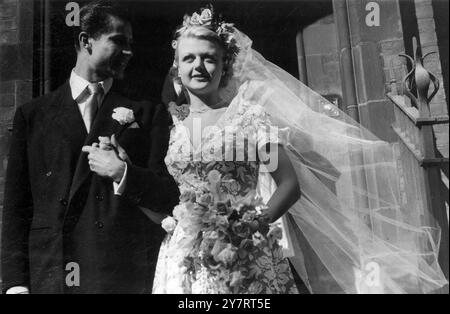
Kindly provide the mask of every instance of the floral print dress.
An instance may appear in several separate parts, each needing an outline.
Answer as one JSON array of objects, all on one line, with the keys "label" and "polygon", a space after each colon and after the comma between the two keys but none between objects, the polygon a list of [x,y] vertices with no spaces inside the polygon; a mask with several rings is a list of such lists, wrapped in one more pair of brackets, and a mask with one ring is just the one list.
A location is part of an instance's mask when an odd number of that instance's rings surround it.
[{"label": "floral print dress", "polygon": [[228,108],[217,109],[225,111],[216,123],[202,132],[201,145],[195,146],[183,121],[189,114],[189,105],[177,107],[171,105],[170,110],[174,121],[166,161],[169,171],[178,183],[181,195],[180,202],[173,211],[173,218],[166,219],[163,224],[168,233],[161,246],[154,279],[153,293],[222,294],[232,293],[243,294],[298,293],[287,259],[283,258],[282,249],[278,242],[281,237],[281,229],[275,225],[267,225],[258,218],[264,205],[257,193],[258,175],[261,162],[261,150],[267,143],[282,144],[287,140],[287,130],[280,130],[272,126],[268,116],[261,106],[242,100],[235,99]]}]

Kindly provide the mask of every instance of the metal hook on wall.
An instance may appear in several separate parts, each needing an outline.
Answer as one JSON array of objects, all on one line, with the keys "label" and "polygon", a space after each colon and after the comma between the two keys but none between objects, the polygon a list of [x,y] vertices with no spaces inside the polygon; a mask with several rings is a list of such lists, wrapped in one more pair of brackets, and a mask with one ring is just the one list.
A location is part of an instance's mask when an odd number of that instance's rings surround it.
[{"label": "metal hook on wall", "polygon": [[[412,70],[404,77],[403,81],[404,93],[419,110],[421,117],[430,116],[429,103],[439,90],[440,82],[433,73],[425,69],[423,63],[425,58],[430,55],[437,52],[429,52],[423,56],[417,43],[417,38],[413,37],[414,60],[411,56],[405,54],[401,54],[398,56],[404,57],[411,62]],[[429,96],[429,87],[432,82],[435,88]],[[417,98],[412,92],[415,87],[417,91]]]}]

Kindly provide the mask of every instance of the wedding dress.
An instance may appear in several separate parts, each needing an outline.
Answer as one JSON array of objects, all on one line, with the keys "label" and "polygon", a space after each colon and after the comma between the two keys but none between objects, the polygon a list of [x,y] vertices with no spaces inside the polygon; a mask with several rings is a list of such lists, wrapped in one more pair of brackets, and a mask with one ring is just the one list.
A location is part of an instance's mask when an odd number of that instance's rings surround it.
[{"label": "wedding dress", "polygon": [[[254,201],[258,195],[267,200],[276,187],[269,173],[260,170],[266,166],[250,161],[212,162],[203,159],[202,153],[223,152],[220,148],[233,144],[233,132],[254,140],[249,142],[263,144],[267,142],[278,143],[284,146],[294,167],[301,186],[302,196],[283,218],[284,257],[288,257],[311,293],[431,293],[448,283],[438,263],[440,231],[431,214],[416,204],[407,203],[402,196],[394,146],[379,139],[326,100],[280,68],[266,60],[251,48],[252,42],[247,36],[235,29],[235,38],[240,50],[233,67],[234,75],[226,87],[221,90],[221,98],[231,103],[213,129],[202,138],[202,146],[193,146],[182,122],[185,105],[178,108],[181,119],[175,117],[166,161],[169,170],[177,181],[183,195],[191,188],[201,187],[234,204]],[[248,264],[247,281],[236,274],[233,287],[224,287],[211,271],[216,266],[197,263],[197,273],[192,273],[192,267],[186,267],[186,261],[194,259],[202,220],[195,208],[195,201],[182,200],[173,213],[178,222],[172,233],[168,235],[162,246],[156,272],[154,293],[211,292],[296,292],[288,265],[283,258],[277,240],[270,246],[261,246],[258,255],[263,257],[264,263],[256,261]],[[218,175],[221,188],[217,192],[209,179]],[[252,155],[259,145],[249,145],[250,151],[243,156]],[[262,136],[258,129],[275,130]],[[213,170],[218,171],[213,177],[207,173]],[[257,284],[249,284],[256,278]]]},{"label": "wedding dress", "polygon": [[[177,182],[181,191],[180,203],[174,210],[173,215],[177,222],[175,229],[168,234],[161,247],[155,275],[153,293],[198,293],[202,294],[221,293],[249,293],[253,294],[270,293],[298,293],[287,259],[283,257],[282,248],[276,240],[276,231],[269,233],[268,238],[273,239],[255,244],[245,229],[240,230],[246,245],[237,251],[233,269],[225,264],[205,261],[201,255],[201,245],[210,237],[213,244],[217,237],[215,230],[211,232],[202,232],[202,226],[205,221],[218,220],[216,215],[201,209],[199,204],[212,203],[229,204],[230,210],[244,204],[256,205],[259,168],[257,147],[265,147],[265,143],[286,144],[286,134],[271,126],[263,108],[237,96],[228,108],[218,109],[220,116],[217,122],[205,129],[201,141],[198,146],[194,144],[189,129],[183,123],[184,114],[173,115],[174,126],[171,131],[170,141],[166,161],[169,171]],[[188,258],[192,258],[192,262],[198,266],[188,270],[185,265]],[[216,250],[216,254],[219,258],[228,251],[225,246]],[[211,176],[220,178],[216,185],[211,185]],[[220,222],[227,227],[232,223],[225,219]],[[270,135],[265,130],[272,131]]]}]

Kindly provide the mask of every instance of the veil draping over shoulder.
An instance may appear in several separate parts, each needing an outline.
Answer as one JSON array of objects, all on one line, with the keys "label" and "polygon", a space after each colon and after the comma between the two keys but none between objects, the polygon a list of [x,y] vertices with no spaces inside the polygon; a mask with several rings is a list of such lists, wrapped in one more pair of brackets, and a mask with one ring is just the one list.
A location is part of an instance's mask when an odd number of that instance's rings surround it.
[{"label": "veil draping over shoulder", "polygon": [[[221,90],[222,97],[231,101],[230,106],[238,106],[238,98],[263,106],[276,126],[290,129],[290,139],[285,148],[293,164],[301,186],[302,197],[283,218],[290,253],[290,260],[311,293],[430,293],[448,283],[438,263],[438,254],[440,242],[440,231],[430,214],[424,212],[422,208],[405,208],[400,191],[395,152],[392,145],[379,139],[340,111],[337,118],[327,115],[327,110],[338,110],[335,106],[280,68],[266,60],[252,48],[252,41],[237,29],[235,35],[240,50],[233,68],[234,74],[228,85]],[[269,174],[261,172],[259,186],[265,200],[272,194],[276,186]]]}]

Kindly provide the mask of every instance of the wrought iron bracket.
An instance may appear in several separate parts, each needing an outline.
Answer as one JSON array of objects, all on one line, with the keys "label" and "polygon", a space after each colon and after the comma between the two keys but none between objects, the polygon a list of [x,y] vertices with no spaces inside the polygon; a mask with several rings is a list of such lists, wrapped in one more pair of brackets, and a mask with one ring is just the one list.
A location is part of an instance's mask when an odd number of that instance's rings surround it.
[{"label": "wrought iron bracket", "polygon": [[[399,56],[403,57],[410,61],[413,69],[407,74],[403,80],[404,93],[419,110],[422,119],[423,118],[430,115],[428,106],[433,97],[435,96],[439,89],[440,85],[439,81],[433,73],[424,68],[423,62],[426,57],[437,52],[430,52],[422,56],[420,48],[418,45],[416,37],[413,37],[414,60],[412,57],[405,54],[400,54]],[[430,83],[433,83],[434,89],[429,96],[429,89]],[[413,93],[414,88],[417,90],[417,98]]]},{"label": "wrought iron bracket", "polygon": [[395,127],[393,127],[394,130],[397,135],[401,141],[408,149],[412,154],[418,162],[420,166],[425,168],[429,167],[433,167],[448,164],[449,162],[449,158],[425,158],[421,152],[415,145],[411,143],[405,135],[399,128]]},{"label": "wrought iron bracket", "polygon": [[414,125],[420,128],[424,125],[428,125],[447,124],[449,123],[449,115],[441,115],[433,116],[426,118],[420,118],[418,110],[414,107],[408,107],[404,104],[399,102],[395,97],[395,96],[390,94],[386,94],[386,97],[399,109],[414,123]]},{"label": "wrought iron bracket", "polygon": [[421,127],[425,125],[429,125],[448,124],[449,122],[449,115],[439,115],[427,117],[420,117],[418,110],[414,107],[408,107],[404,104],[399,102],[395,97],[395,96],[390,94],[386,94],[386,95],[396,107],[402,111],[417,127]]}]

